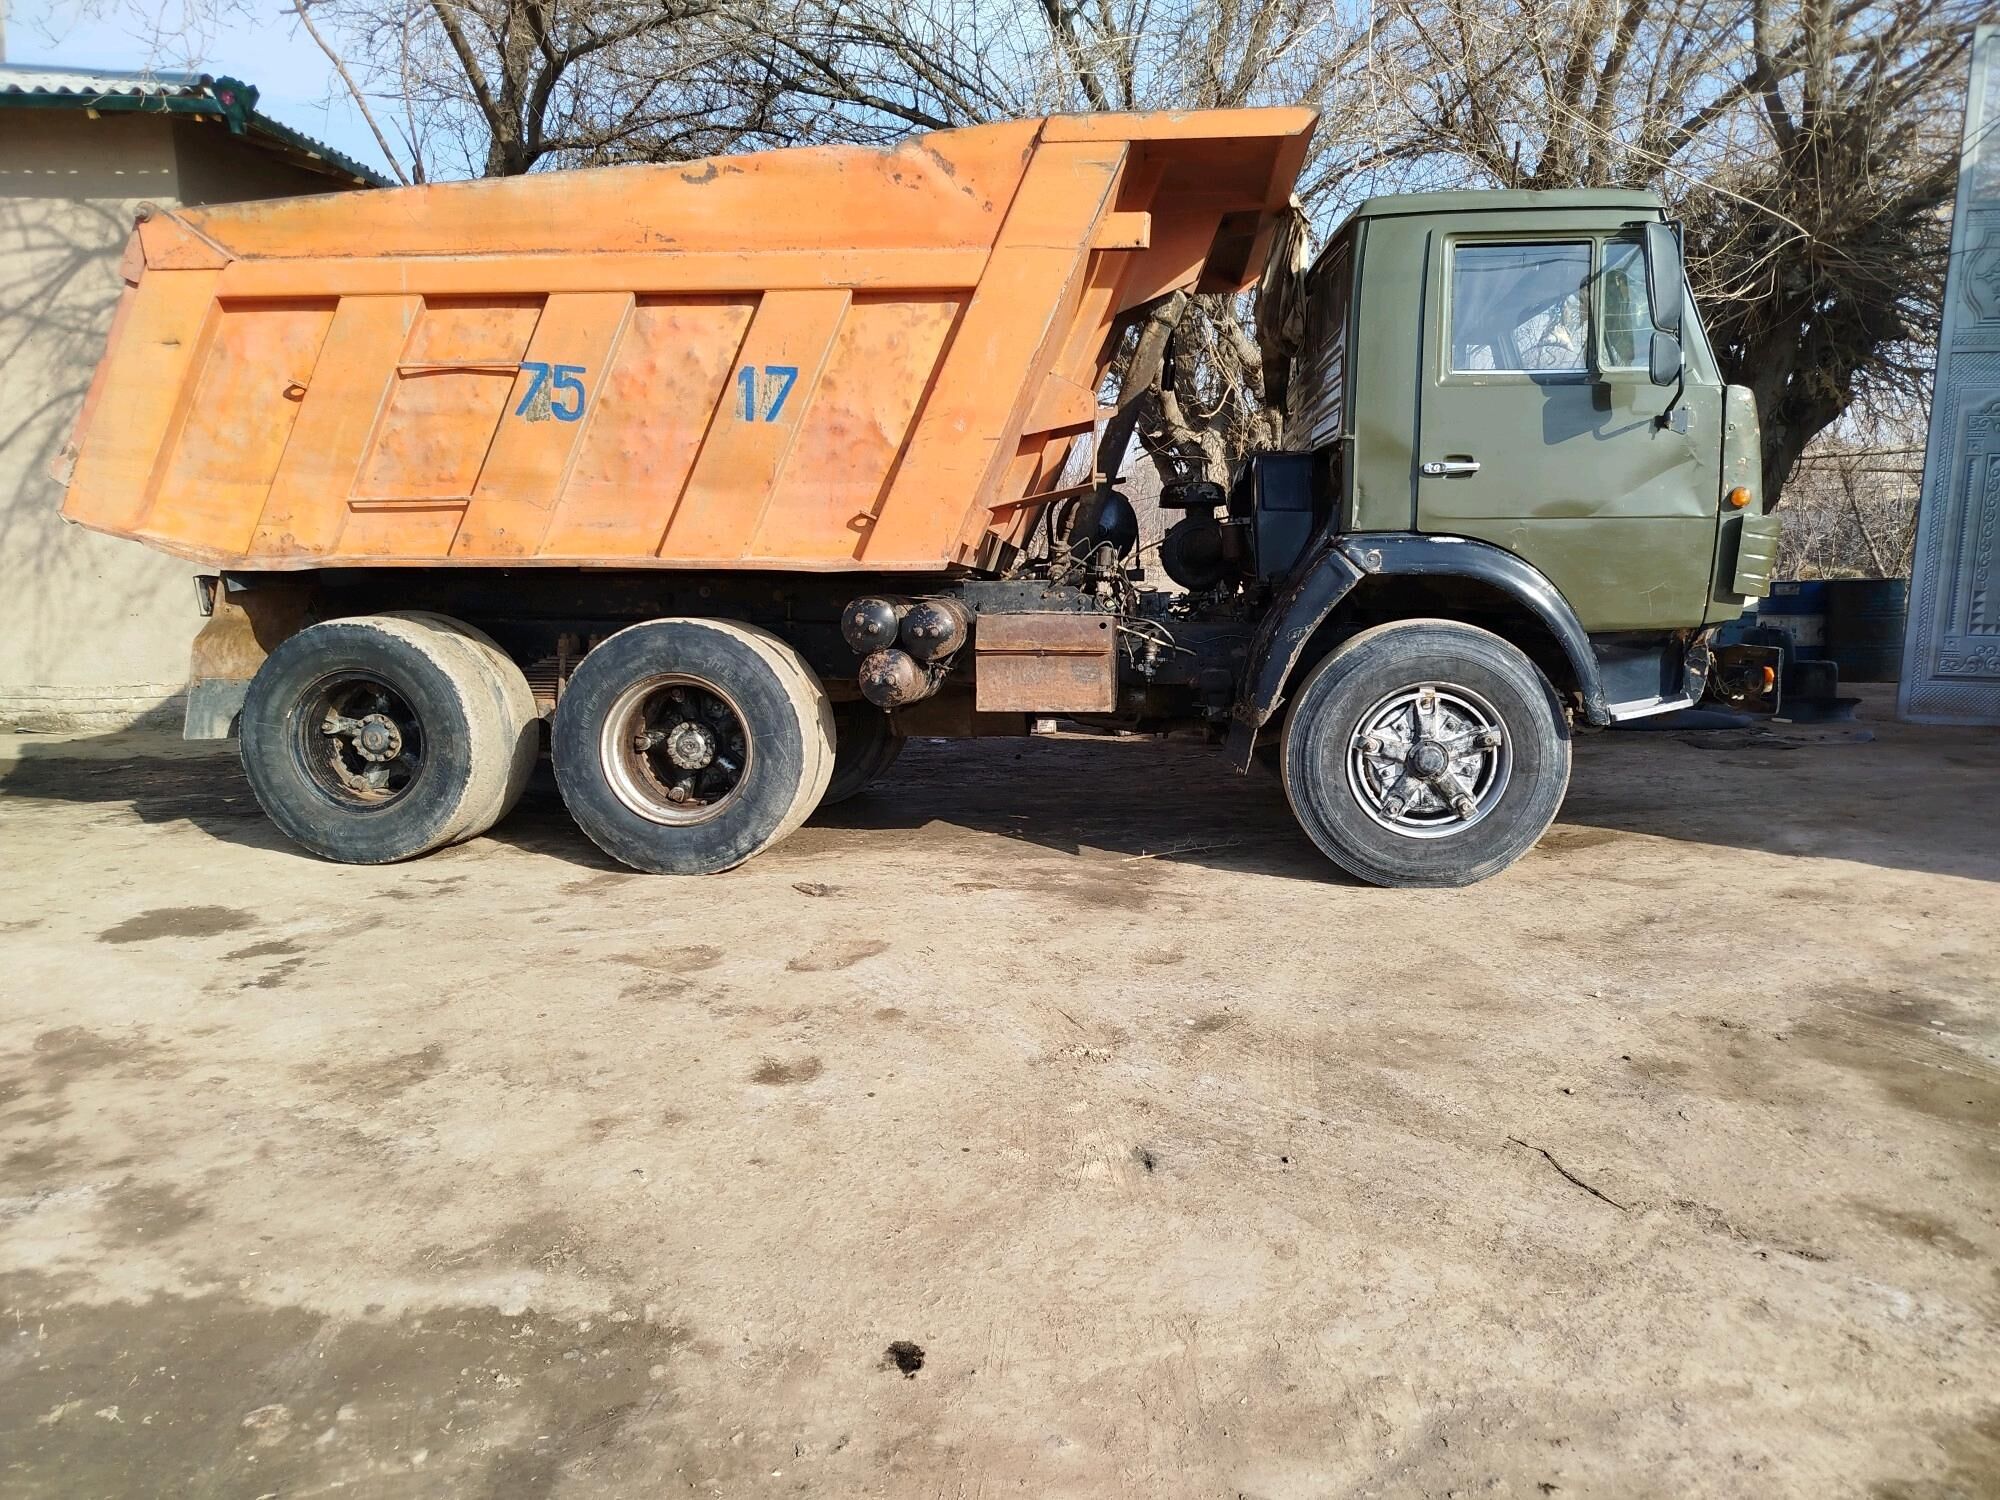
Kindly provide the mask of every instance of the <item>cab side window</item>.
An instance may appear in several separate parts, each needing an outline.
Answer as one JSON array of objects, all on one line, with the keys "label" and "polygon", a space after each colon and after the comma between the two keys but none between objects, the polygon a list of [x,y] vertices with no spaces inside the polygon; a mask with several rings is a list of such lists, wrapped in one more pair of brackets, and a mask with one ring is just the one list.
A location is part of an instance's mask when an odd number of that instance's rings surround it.
[{"label": "cab side window", "polygon": [[1646,284],[1646,270],[1642,246],[1634,241],[1613,241],[1605,244],[1602,277],[1602,318],[1605,369],[1644,369],[1648,367],[1654,326]]},{"label": "cab side window", "polygon": [[1589,364],[1588,286],[1591,272],[1591,246],[1586,243],[1480,244],[1457,244],[1452,250],[1450,312],[1451,368],[1453,372],[1558,374],[1586,372]]}]

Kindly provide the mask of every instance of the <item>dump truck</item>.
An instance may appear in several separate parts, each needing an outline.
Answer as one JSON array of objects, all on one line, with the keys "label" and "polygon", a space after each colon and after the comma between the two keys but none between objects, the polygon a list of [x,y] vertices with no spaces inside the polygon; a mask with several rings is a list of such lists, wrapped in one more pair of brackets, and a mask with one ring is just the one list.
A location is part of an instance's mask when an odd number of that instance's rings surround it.
[{"label": "dump truck", "polygon": [[[1312,261],[1285,249],[1314,112],[1274,109],[1046,117],[915,136],[890,149],[814,148],[139,215],[108,347],[59,468],[68,519],[200,563],[186,734],[236,737],[254,794],[286,835],[328,860],[392,862],[481,834],[514,805],[546,745],[564,802],[592,841],[637,870],[691,874],[728,870],[882,773],[909,736],[1028,734],[1039,721],[1205,738],[1240,771],[1272,766],[1306,834],[1340,868],[1384,886],[1460,885],[1498,872],[1536,843],[1563,802],[1574,736],[1716,695],[1754,702],[1770,673],[1715,647],[1713,630],[1767,588],[1777,532],[1755,496],[1759,432],[1749,392],[1723,384],[1684,283],[1678,235],[1653,196],[1617,191],[1424,193],[1365,201]],[[1162,298],[1260,289],[1288,326],[1269,379],[1285,392],[1283,448],[1239,454],[1229,482],[1185,472],[1164,485],[1159,588],[1121,484],[1140,390],[1110,392],[1108,374]]]}]

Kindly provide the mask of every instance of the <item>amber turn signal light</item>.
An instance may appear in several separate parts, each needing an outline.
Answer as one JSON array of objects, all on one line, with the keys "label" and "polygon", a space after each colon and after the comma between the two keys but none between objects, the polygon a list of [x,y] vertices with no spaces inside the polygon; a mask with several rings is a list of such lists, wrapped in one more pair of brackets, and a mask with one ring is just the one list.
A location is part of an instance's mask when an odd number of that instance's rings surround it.
[{"label": "amber turn signal light", "polygon": [[1750,503],[1752,498],[1751,491],[1745,487],[1739,486],[1731,489],[1726,496],[1727,502],[1730,507],[1738,509],[1746,508]]}]

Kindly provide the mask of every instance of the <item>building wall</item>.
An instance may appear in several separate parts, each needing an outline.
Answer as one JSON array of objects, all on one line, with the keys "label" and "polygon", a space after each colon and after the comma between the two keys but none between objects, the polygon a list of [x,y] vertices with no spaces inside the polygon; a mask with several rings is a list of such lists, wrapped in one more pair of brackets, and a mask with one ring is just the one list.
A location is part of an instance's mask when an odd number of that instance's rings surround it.
[{"label": "building wall", "polygon": [[177,200],[181,205],[192,206],[324,192],[341,184],[315,173],[306,172],[285,159],[232,136],[222,121],[203,117],[183,117],[172,121]]},{"label": "building wall", "polygon": [[324,190],[337,184],[227,135],[223,127],[117,112],[92,120],[80,109],[0,110],[0,729],[116,729],[147,720],[174,721],[184,687],[189,644],[197,627],[191,565],[130,542],[86,532],[60,518],[61,489],[47,476],[47,465],[66,439],[95,368],[121,288],[119,264],[139,203],[207,202]]}]

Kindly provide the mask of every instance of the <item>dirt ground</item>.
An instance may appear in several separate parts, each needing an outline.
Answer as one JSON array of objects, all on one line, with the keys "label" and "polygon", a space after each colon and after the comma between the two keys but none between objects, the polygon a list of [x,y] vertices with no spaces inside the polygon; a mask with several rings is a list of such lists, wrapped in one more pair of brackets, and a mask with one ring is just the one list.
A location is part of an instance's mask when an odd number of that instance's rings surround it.
[{"label": "dirt ground", "polygon": [[915,744],[883,785],[730,876],[673,882],[611,868],[543,794],[488,838],[401,868],[337,868],[298,855],[260,818],[227,746],[8,736],[0,755],[0,1493],[9,1496],[1219,1496],[1868,1496],[1913,1500],[2000,1493],[2000,734],[1895,726],[1878,694],[1860,727],[1620,734],[1583,741],[1563,820],[1516,870],[1467,892],[1384,893],[1337,879],[1294,828],[1277,787],[1180,744],[1057,741]]}]

